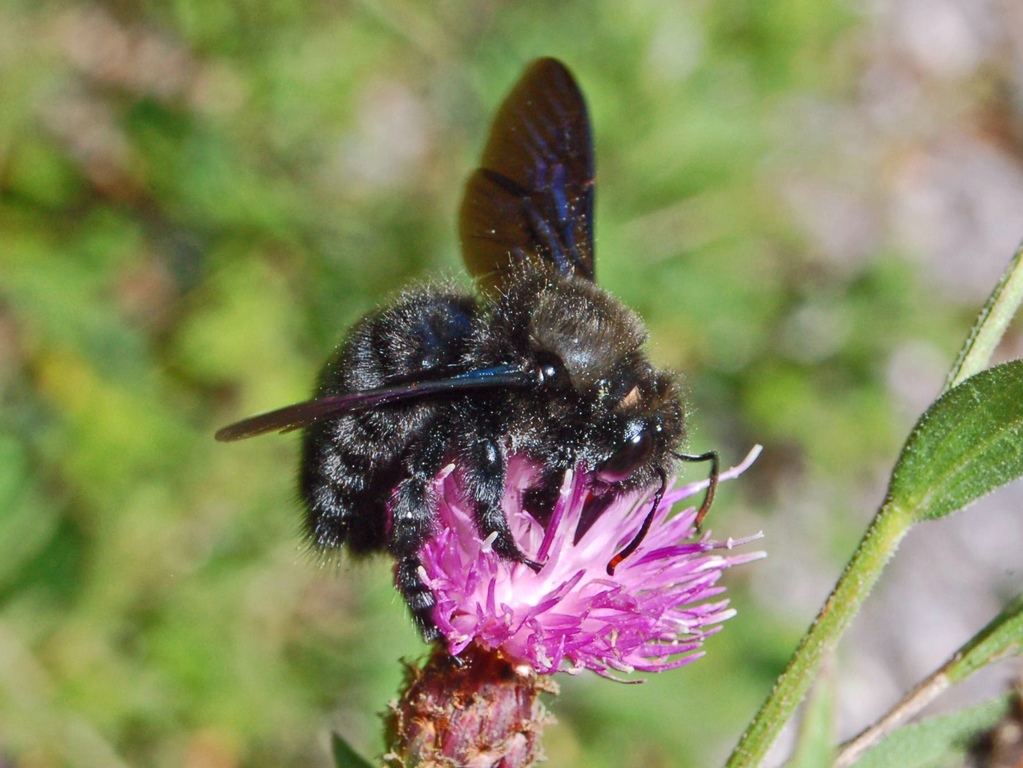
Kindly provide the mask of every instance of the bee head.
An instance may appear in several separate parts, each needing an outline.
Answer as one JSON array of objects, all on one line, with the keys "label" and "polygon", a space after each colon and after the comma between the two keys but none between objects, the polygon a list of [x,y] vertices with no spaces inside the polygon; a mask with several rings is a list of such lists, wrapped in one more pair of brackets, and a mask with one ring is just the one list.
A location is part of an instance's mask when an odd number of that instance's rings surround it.
[{"label": "bee head", "polygon": [[582,394],[594,389],[622,359],[637,352],[647,338],[646,330],[638,315],[588,281],[549,276],[542,284],[534,300],[530,303],[527,323],[529,348],[538,364],[554,368],[556,374],[577,393]]},{"label": "bee head", "polygon": [[681,442],[684,432],[684,416],[677,386],[671,374],[655,370],[641,349],[648,335],[640,317],[589,281],[548,278],[530,304],[528,323],[528,343],[542,384],[552,397],[575,401],[581,427],[587,434],[577,458],[594,468],[600,481],[607,485],[635,487],[652,479],[658,470],[674,463],[669,453]]},{"label": "bee head", "polygon": [[638,485],[649,481],[656,471],[672,463],[671,453],[684,437],[684,415],[677,387],[671,374],[654,370],[643,355],[636,353],[621,360],[608,376],[598,382],[596,395],[597,413],[593,423],[592,444],[600,453],[590,459],[598,480],[607,485]]}]

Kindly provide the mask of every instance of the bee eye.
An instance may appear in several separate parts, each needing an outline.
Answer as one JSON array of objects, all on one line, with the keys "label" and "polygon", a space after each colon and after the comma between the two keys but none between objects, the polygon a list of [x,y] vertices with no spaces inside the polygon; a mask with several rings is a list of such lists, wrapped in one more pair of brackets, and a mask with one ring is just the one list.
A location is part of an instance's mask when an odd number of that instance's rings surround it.
[{"label": "bee eye", "polygon": [[616,483],[628,478],[636,469],[649,459],[653,451],[654,445],[653,437],[649,431],[643,430],[632,435],[622,444],[618,447],[615,453],[597,468],[597,477],[602,481],[608,483]]},{"label": "bee eye", "polygon": [[562,388],[570,386],[571,382],[567,371],[561,359],[551,353],[542,353],[537,356],[537,371],[540,384],[545,387]]}]

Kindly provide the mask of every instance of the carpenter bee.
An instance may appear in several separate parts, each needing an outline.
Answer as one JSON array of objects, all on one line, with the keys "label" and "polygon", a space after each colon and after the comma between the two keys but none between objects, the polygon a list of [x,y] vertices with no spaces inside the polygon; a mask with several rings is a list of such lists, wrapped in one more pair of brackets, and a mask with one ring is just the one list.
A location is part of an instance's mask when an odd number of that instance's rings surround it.
[{"label": "carpenter bee", "polygon": [[538,467],[536,483],[524,495],[524,507],[542,523],[548,522],[566,471],[581,464],[594,477],[577,539],[617,495],[645,487],[656,487],[650,512],[640,533],[606,565],[609,574],[639,546],[678,461],[710,461],[712,475],[696,524],[709,510],[717,480],[719,462],[714,451],[695,456],[678,452],[685,438],[685,415],[676,378],[653,367],[642,349],[648,335],[640,317],[595,284],[593,217],[595,182],[591,131],[583,96],[565,65],[549,57],[532,63],[497,111],[478,169],[468,178],[460,213],[460,233],[465,264],[480,286],[478,296],[436,286],[415,288],[358,321],[324,367],[313,399],[238,422],[217,432],[217,440],[235,440],[273,431],[305,430],[298,486],[306,508],[306,529],[315,547],[331,550],[345,545],[355,555],[386,550],[395,560],[395,582],[425,640],[440,637],[432,618],[435,598],[421,579],[419,552],[436,525],[434,480],[445,466],[453,463],[473,509],[479,537],[490,537],[497,555],[541,570],[514,542],[502,506],[509,457],[524,456]]}]

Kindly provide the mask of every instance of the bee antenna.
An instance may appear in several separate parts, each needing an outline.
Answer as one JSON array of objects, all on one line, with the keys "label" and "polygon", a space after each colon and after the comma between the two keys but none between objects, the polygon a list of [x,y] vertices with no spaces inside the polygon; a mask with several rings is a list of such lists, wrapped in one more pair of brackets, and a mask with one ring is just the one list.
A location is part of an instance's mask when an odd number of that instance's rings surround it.
[{"label": "bee antenna", "polygon": [[645,538],[652,523],[653,517],[661,502],[667,487],[667,476],[662,467],[656,467],[655,470],[662,482],[654,495],[651,507],[638,532],[631,542],[608,562],[606,569],[609,576],[613,576],[616,567],[636,550]]},{"label": "bee antenna", "polygon": [[697,533],[701,533],[702,523],[712,505],[719,479],[719,458],[716,451],[710,451],[702,454],[694,455],[676,453],[672,454],[678,459],[687,462],[698,462],[711,461],[711,468],[708,484],[704,499],[697,513],[694,523],[694,527]]}]

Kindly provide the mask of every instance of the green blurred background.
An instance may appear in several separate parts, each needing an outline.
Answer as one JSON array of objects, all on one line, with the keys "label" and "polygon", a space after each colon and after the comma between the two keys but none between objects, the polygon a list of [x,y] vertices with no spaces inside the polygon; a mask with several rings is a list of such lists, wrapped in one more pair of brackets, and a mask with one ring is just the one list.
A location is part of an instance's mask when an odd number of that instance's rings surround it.
[{"label": "green blurred background", "polygon": [[[694,451],[716,447],[731,461],[760,441],[766,454],[742,482],[723,490],[710,525],[721,536],[765,531],[770,558],[727,576],[738,613],[695,665],[636,686],[565,675],[545,745],[553,766],[683,766],[720,761],[764,695],[883,492],[886,473],[910,424],[935,394],[975,312],[1023,233],[1023,18],[1014,2],[741,0],[551,2],[204,0],[74,3],[4,1],[0,15],[0,765],[27,766],[327,766],[329,729],[337,729],[367,755],[380,752],[378,717],[421,645],[390,587],[386,561],[321,569],[302,547],[293,483],[297,444],[292,436],[222,446],[211,439],[218,425],[307,396],[318,367],[352,321],[413,279],[461,275],[454,222],[462,183],[478,157],[492,110],[530,58],[557,55],[574,70],[590,102],[598,152],[597,237],[600,281],[648,319],[657,361],[687,373]],[[856,725],[967,637],[1020,579],[1018,488],[906,554],[845,653],[844,718]],[[1003,354],[1019,355],[1023,342],[1015,330]]]}]

